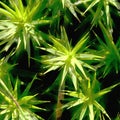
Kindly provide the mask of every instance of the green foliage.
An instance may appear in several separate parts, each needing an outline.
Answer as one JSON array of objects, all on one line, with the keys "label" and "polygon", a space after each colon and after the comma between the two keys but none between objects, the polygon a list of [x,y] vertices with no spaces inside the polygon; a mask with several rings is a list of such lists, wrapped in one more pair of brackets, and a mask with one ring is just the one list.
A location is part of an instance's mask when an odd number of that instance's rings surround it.
[{"label": "green foliage", "polygon": [[44,74],[53,70],[60,69],[62,72],[61,78],[60,87],[62,86],[65,80],[66,75],[69,73],[75,88],[77,91],[77,80],[78,76],[85,78],[87,81],[89,78],[87,76],[84,68],[87,68],[91,70],[95,71],[95,67],[85,61],[92,61],[92,64],[95,61],[99,61],[102,57],[97,55],[97,54],[98,53],[94,54],[94,51],[89,49],[89,52],[87,49],[86,42],[87,42],[89,38],[88,35],[89,35],[88,33],[83,36],[76,45],[72,48],[72,46],[70,44],[64,28],[61,28],[61,38],[59,39],[52,36],[50,36],[51,41],[53,45],[48,44],[48,47],[46,48],[41,48],[41,49],[46,51],[49,53],[46,55],[40,56],[43,58],[39,61],[41,62],[45,65],[45,69],[47,69]]},{"label": "green foliage", "polygon": [[[0,77],[0,118],[4,119],[5,120],[23,120],[35,120],[42,119],[40,120],[44,119],[42,118],[36,114],[35,115],[35,110],[45,110],[45,109],[35,106],[42,103],[45,103],[46,101],[37,100],[36,98],[37,94],[35,95],[29,95],[29,91],[31,87],[33,82],[36,78],[36,77],[26,86],[25,90],[21,93],[20,87],[21,85],[21,81],[18,79],[14,79],[15,84],[12,85],[12,79],[8,73],[4,73],[3,78],[2,80]],[[4,66],[8,66],[6,65],[4,65]],[[3,64],[2,66],[3,68]],[[1,65],[0,67],[1,68]],[[6,76],[8,77],[5,77]]]},{"label": "green foliage", "polygon": [[112,70],[110,69],[115,69],[115,70],[117,74],[120,69],[120,65],[119,67],[120,62],[120,58],[119,45],[117,45],[119,41],[119,39],[116,44],[116,46],[113,40],[113,38],[110,32],[108,31],[107,30],[103,25],[104,24],[100,23],[100,26],[104,36],[105,42],[105,44],[97,34],[96,36],[97,38],[100,43],[100,48],[102,52],[101,51],[102,55],[104,52],[105,59],[104,57],[105,65],[104,74],[106,75]]},{"label": "green foliage", "polygon": [[[91,11],[93,14],[92,24],[93,26],[97,24],[98,24],[99,21],[102,21],[106,26],[109,30],[112,30],[112,20],[110,10],[111,10],[110,5],[111,5],[117,8],[118,9],[120,9],[120,3],[115,0],[103,0],[105,1],[99,0],[89,0],[84,3],[86,7],[86,9],[83,14],[84,14],[89,11]],[[95,7],[95,11],[94,9],[95,12],[92,11],[92,8]]]},{"label": "green foliage", "polygon": [[[89,81],[82,80],[81,85],[80,83],[81,89],[78,91],[65,91],[64,95],[70,96],[74,98],[73,100],[65,104],[63,107],[64,108],[70,109],[71,108],[79,106],[78,107],[76,110],[76,112],[74,111],[72,119],[73,120],[77,119],[82,120],[86,115],[87,109],[88,111],[88,115],[90,116],[86,119],[93,120],[101,117],[101,113],[102,114],[106,115],[110,120],[110,118],[105,109],[101,105],[99,102],[100,102],[100,98],[102,97],[109,92],[115,87],[120,84],[116,84],[102,90],[100,90],[100,85],[98,80],[96,80],[96,76],[94,74],[94,78],[91,80],[87,80]],[[77,110],[79,109],[80,111]]]},{"label": "green foliage", "polygon": [[[119,105],[120,97],[115,90],[119,91],[120,85],[120,80],[119,76],[120,72],[120,28],[119,24],[120,14],[120,2],[116,0],[7,0],[2,0],[0,3],[0,119],[7,120],[40,120],[44,119],[55,120],[61,119],[70,120],[103,120],[107,119],[112,120],[119,120],[120,104]],[[108,99],[110,95],[113,96],[118,108],[113,107],[114,115],[108,106],[112,106],[112,99]],[[70,111],[70,118],[66,118],[66,111]]]},{"label": "green foliage", "polygon": [[[33,44],[38,45],[40,45],[40,39],[42,39],[38,33],[40,32],[36,32],[37,30],[36,26],[43,24],[47,24],[50,23],[50,20],[46,20],[45,17],[46,16],[41,16],[41,13],[44,8],[40,6],[44,3],[42,1],[36,0],[33,3],[32,0],[31,0],[27,2],[27,6],[24,6],[22,2],[22,0],[9,0],[10,4],[10,6],[7,5],[2,2],[0,2],[3,8],[0,8],[0,13],[4,15],[5,17],[4,19],[0,20],[0,45],[6,44],[5,45],[1,51],[1,52],[6,51],[8,51],[11,46],[15,43],[16,43],[16,45],[11,55],[15,54],[15,53],[19,54],[19,52],[25,49],[27,51],[29,59],[30,57],[31,50],[30,47],[30,40],[32,40]],[[36,15],[38,12],[39,11],[39,14],[36,18]],[[40,8],[42,10],[39,10]]]}]

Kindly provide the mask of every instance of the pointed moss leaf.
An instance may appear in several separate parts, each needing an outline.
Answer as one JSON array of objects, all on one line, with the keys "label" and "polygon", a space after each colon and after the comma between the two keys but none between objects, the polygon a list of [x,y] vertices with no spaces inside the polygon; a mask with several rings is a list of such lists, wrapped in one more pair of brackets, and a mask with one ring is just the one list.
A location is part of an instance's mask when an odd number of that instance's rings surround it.
[{"label": "pointed moss leaf", "polygon": [[99,60],[103,58],[104,57],[96,55],[89,53],[80,53],[79,55],[78,53],[76,57],[82,60]]},{"label": "pointed moss leaf", "polygon": [[75,7],[73,3],[69,0],[65,0],[65,5],[70,11],[76,19],[80,22],[80,21],[75,11]]},{"label": "pointed moss leaf", "polygon": [[[4,99],[5,102],[10,103],[11,101],[11,99],[6,95],[2,92],[0,92],[0,98],[1,96],[3,100]],[[6,105],[1,105],[0,107],[1,109],[5,109],[6,107]]]},{"label": "pointed moss leaf", "polygon": [[0,78],[0,87],[1,85],[0,90],[1,92],[10,98],[13,99],[13,95],[12,94],[9,90],[8,88],[2,80]]},{"label": "pointed moss leaf", "polygon": [[31,108],[37,110],[48,111],[46,109],[38,107],[34,105],[32,105]]},{"label": "pointed moss leaf", "polygon": [[[69,73],[71,77],[73,84],[75,88],[76,91],[78,87],[77,84],[78,84],[77,81],[77,77],[75,72],[76,72],[74,67],[72,71],[71,69],[73,68],[70,68],[69,71]],[[73,66],[74,66],[74,65],[73,64]]]},{"label": "pointed moss leaf", "polygon": [[65,4],[65,0],[62,0],[62,3],[64,9]]},{"label": "pointed moss leaf", "polygon": [[14,15],[9,12],[8,11],[1,8],[0,9],[0,13],[1,13],[5,15],[11,17],[9,18],[14,18]]},{"label": "pointed moss leaf", "polygon": [[70,91],[66,90],[65,93],[67,95],[73,97],[80,98],[84,98],[85,96],[84,97],[83,93],[75,91]]},{"label": "pointed moss leaf", "polygon": [[8,112],[9,112],[6,106],[6,109],[0,111],[0,115],[3,115],[7,113]]},{"label": "pointed moss leaf", "polygon": [[18,88],[20,88],[21,83],[19,79],[17,78],[14,88],[14,94],[17,99],[18,96]]},{"label": "pointed moss leaf", "polygon": [[24,11],[24,7],[22,1],[23,0],[18,0],[19,10],[20,8],[21,13],[25,12]]},{"label": "pointed moss leaf", "polygon": [[118,1],[114,0],[109,0],[110,4],[111,4],[116,7],[116,8],[120,10],[120,3]]},{"label": "pointed moss leaf", "polygon": [[28,84],[21,96],[25,96],[28,95],[29,91],[30,90],[33,83],[36,79],[36,75],[35,75],[31,82]]},{"label": "pointed moss leaf", "polygon": [[65,65],[62,71],[61,81],[60,86],[61,89],[64,84],[65,79],[68,72],[69,66],[70,65],[66,66],[68,65]]},{"label": "pointed moss leaf", "polygon": [[61,27],[61,39],[63,43],[64,41],[64,44],[68,50],[69,51],[71,51],[71,47],[68,39],[67,34],[64,27]]},{"label": "pointed moss leaf", "polygon": [[99,2],[98,4],[99,8],[98,6],[97,9],[94,15],[92,22],[91,21],[92,26],[96,25],[98,22],[102,14],[101,12],[102,10],[103,5],[102,7],[102,2]]},{"label": "pointed moss leaf", "polygon": [[81,63],[81,61],[79,61],[76,59],[74,59],[74,61],[76,65],[79,69],[86,79],[88,79],[88,78],[85,72]]},{"label": "pointed moss leaf", "polygon": [[[34,7],[35,8],[30,9],[32,10],[30,11],[27,19],[31,19],[32,16],[33,18],[36,12],[37,14],[37,11],[39,8],[41,2],[39,1],[40,2],[37,1],[34,5],[33,3]],[[29,5],[28,6],[29,8]],[[27,10],[27,12],[28,12],[28,11]]]},{"label": "pointed moss leaf", "polygon": [[120,86],[120,83],[116,83],[118,84],[113,85],[102,90],[100,92],[96,93],[96,97],[99,97],[104,95],[112,91],[112,89],[118,86],[119,84]]},{"label": "pointed moss leaf", "polygon": [[94,101],[94,105],[104,114],[108,117],[109,120],[111,120],[111,119],[104,108],[96,101]]},{"label": "pointed moss leaf", "polygon": [[59,66],[55,65],[57,66],[54,65],[52,66],[43,73],[46,74],[51,71],[55,70],[59,68]]},{"label": "pointed moss leaf", "polygon": [[85,105],[83,105],[81,109],[80,116],[79,115],[79,120],[83,120],[84,117],[87,109],[87,106]]},{"label": "pointed moss leaf", "polygon": [[22,14],[21,11],[22,13],[22,9],[19,9],[15,2],[12,2],[13,5],[16,13],[18,15],[17,18],[18,16],[20,20],[22,17],[23,12]]},{"label": "pointed moss leaf", "polygon": [[46,25],[51,23],[51,20],[45,20],[39,19],[34,21],[33,20],[32,24],[37,25],[43,25],[41,26]]},{"label": "pointed moss leaf", "polygon": [[60,42],[56,41],[58,40],[52,37],[50,37],[52,40],[54,45],[58,47],[58,49],[59,49],[66,53],[68,52],[66,48],[65,49],[65,45],[64,47]]},{"label": "pointed moss leaf", "polygon": [[13,11],[15,10],[13,10],[8,6],[2,2],[0,0],[0,3],[7,11],[15,16],[16,16],[15,12]]},{"label": "pointed moss leaf", "polygon": [[38,94],[31,96],[26,96],[22,97],[19,101],[20,104],[26,104],[27,103],[34,98],[36,98],[34,97]]},{"label": "pointed moss leaf", "polygon": [[84,98],[86,99],[79,99],[77,100],[72,104],[67,108],[69,109],[73,107],[78,106],[82,104],[88,100],[88,98]]},{"label": "pointed moss leaf", "polygon": [[86,42],[89,36],[88,37],[88,33],[82,37],[72,50],[72,54],[74,54],[78,52],[79,49],[80,51]]},{"label": "pointed moss leaf", "polygon": [[89,107],[89,118],[90,120],[94,120],[94,115],[93,104],[91,104],[87,107]]},{"label": "pointed moss leaf", "polygon": [[93,1],[87,8],[84,12],[83,14],[84,14],[88,11],[100,1],[98,0],[93,0]]}]

